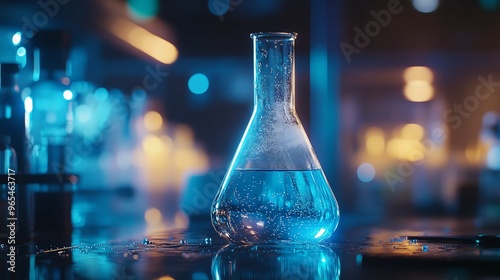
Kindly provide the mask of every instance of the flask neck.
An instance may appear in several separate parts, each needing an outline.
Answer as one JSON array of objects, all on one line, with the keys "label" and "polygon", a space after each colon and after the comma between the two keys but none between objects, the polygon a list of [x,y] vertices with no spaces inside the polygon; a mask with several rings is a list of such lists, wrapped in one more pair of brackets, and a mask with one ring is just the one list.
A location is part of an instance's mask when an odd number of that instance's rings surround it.
[{"label": "flask neck", "polygon": [[295,100],[294,96],[295,92],[295,64],[294,43],[296,34],[292,33],[256,33],[251,35],[253,40],[254,68],[254,100],[256,108],[266,108],[281,107],[293,111],[295,108]]}]

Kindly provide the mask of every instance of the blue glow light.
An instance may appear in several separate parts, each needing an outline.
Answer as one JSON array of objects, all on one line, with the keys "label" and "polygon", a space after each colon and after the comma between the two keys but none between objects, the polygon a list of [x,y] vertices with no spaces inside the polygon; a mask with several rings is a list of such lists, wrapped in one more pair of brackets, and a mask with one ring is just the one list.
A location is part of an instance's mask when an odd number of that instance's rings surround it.
[{"label": "blue glow light", "polygon": [[25,110],[27,113],[31,113],[33,109],[33,101],[31,97],[26,97],[24,101]]},{"label": "blue glow light", "polygon": [[375,177],[376,173],[375,169],[372,164],[368,163],[364,163],[360,165],[357,170],[357,176],[360,181],[365,182],[371,182]]},{"label": "blue glow light", "polygon": [[357,265],[361,265],[362,263],[363,256],[361,254],[357,254],[356,257],[356,263]]},{"label": "blue glow light", "polygon": [[85,123],[92,119],[92,109],[87,105],[83,104],[76,107],[75,111],[75,115],[79,122]]},{"label": "blue glow light", "polygon": [[136,87],[132,92],[132,98],[136,101],[141,102],[139,101],[144,101],[146,98],[146,92],[140,87]]},{"label": "blue glow light", "polygon": [[208,280],[209,278],[206,273],[200,272],[197,272],[193,273],[193,274],[191,279],[194,280]]},{"label": "blue glow light", "polygon": [[63,93],[63,95],[64,99],[68,100],[68,101],[72,99],[73,98],[73,94],[71,90],[65,90]]},{"label": "blue glow light", "polygon": [[6,119],[10,119],[12,115],[12,110],[11,106],[7,104],[4,108],[4,116]]},{"label": "blue glow light", "polygon": [[208,2],[208,6],[210,13],[217,16],[221,16],[223,15],[229,10],[230,6],[229,0],[209,0]]},{"label": "blue glow light", "polygon": [[206,92],[208,90],[209,86],[209,81],[207,77],[203,74],[199,73],[192,75],[188,82],[188,86],[191,92],[195,94],[202,94]]},{"label": "blue glow light", "polygon": [[19,47],[17,51],[17,55],[20,57],[22,57],[26,55],[26,49],[23,47]]},{"label": "blue glow light", "polygon": [[500,170],[500,146],[495,146],[491,147],[487,154],[486,163],[487,167],[493,170]]},{"label": "blue glow light", "polygon": [[103,88],[99,88],[94,91],[94,96],[96,100],[96,101],[101,102],[105,101],[108,97],[109,94],[108,93],[107,89]]},{"label": "blue glow light", "polygon": [[85,226],[86,222],[86,220],[84,216],[77,210],[76,210],[74,206],[71,212],[71,217],[74,228],[75,227],[79,228]]},{"label": "blue glow light", "polygon": [[415,9],[420,12],[423,13],[429,13],[433,12],[438,8],[440,0],[413,0],[412,3]]},{"label": "blue glow light", "polygon": [[21,32],[16,32],[12,37],[12,41],[13,45],[17,46],[18,45],[20,44],[22,38],[21,36]]},{"label": "blue glow light", "polygon": [[481,8],[487,11],[493,11],[497,10],[500,5],[500,0],[480,0],[480,4]]},{"label": "blue glow light", "polygon": [[128,0],[127,2],[127,6],[132,17],[139,20],[146,20],[152,18],[158,13],[159,5],[158,0]]}]

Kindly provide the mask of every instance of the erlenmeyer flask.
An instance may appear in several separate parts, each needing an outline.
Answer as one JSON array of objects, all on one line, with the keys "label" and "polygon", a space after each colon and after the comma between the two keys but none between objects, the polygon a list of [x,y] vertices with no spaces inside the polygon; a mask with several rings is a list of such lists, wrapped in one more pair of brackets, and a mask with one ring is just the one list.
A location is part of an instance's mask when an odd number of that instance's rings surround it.
[{"label": "erlenmeyer flask", "polygon": [[224,238],[235,244],[291,244],[316,243],[326,239],[335,231],[339,221],[339,210],[338,205],[295,110],[294,97],[294,43],[297,33],[255,33],[251,35],[254,45],[254,108],[252,116],[226,175],[212,205],[211,214],[212,223],[216,231]]}]

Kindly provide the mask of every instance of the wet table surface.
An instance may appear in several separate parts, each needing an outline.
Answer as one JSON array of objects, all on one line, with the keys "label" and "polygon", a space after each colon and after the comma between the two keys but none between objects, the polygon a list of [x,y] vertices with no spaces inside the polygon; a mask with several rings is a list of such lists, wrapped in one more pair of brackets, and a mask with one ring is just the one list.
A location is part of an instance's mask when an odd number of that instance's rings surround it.
[{"label": "wet table surface", "polygon": [[43,244],[26,244],[18,247],[15,273],[8,272],[6,262],[9,247],[2,245],[0,249],[1,261],[1,279],[158,279],[162,280],[181,279],[203,280],[208,279],[447,279],[500,279],[500,246],[485,246],[472,243],[451,243],[420,241],[406,238],[406,236],[424,236],[437,235],[441,236],[468,235],[483,233],[473,227],[472,221],[411,219],[404,222],[394,222],[398,226],[354,225],[342,225],[332,238],[321,246],[250,247],[244,248],[231,246],[216,235],[208,222],[191,222],[188,229],[162,231],[146,236],[131,235],[113,240],[97,231],[73,233],[72,244],[63,245]]}]

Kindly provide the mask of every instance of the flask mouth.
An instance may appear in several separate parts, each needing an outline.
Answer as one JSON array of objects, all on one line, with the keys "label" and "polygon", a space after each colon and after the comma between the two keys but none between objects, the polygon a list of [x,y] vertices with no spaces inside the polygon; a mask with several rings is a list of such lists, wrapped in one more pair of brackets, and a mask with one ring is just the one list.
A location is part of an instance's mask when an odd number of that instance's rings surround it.
[{"label": "flask mouth", "polygon": [[295,40],[298,35],[297,33],[293,32],[258,32],[254,33],[251,33],[250,36],[253,39],[257,39],[276,40],[288,40],[286,39]]}]

